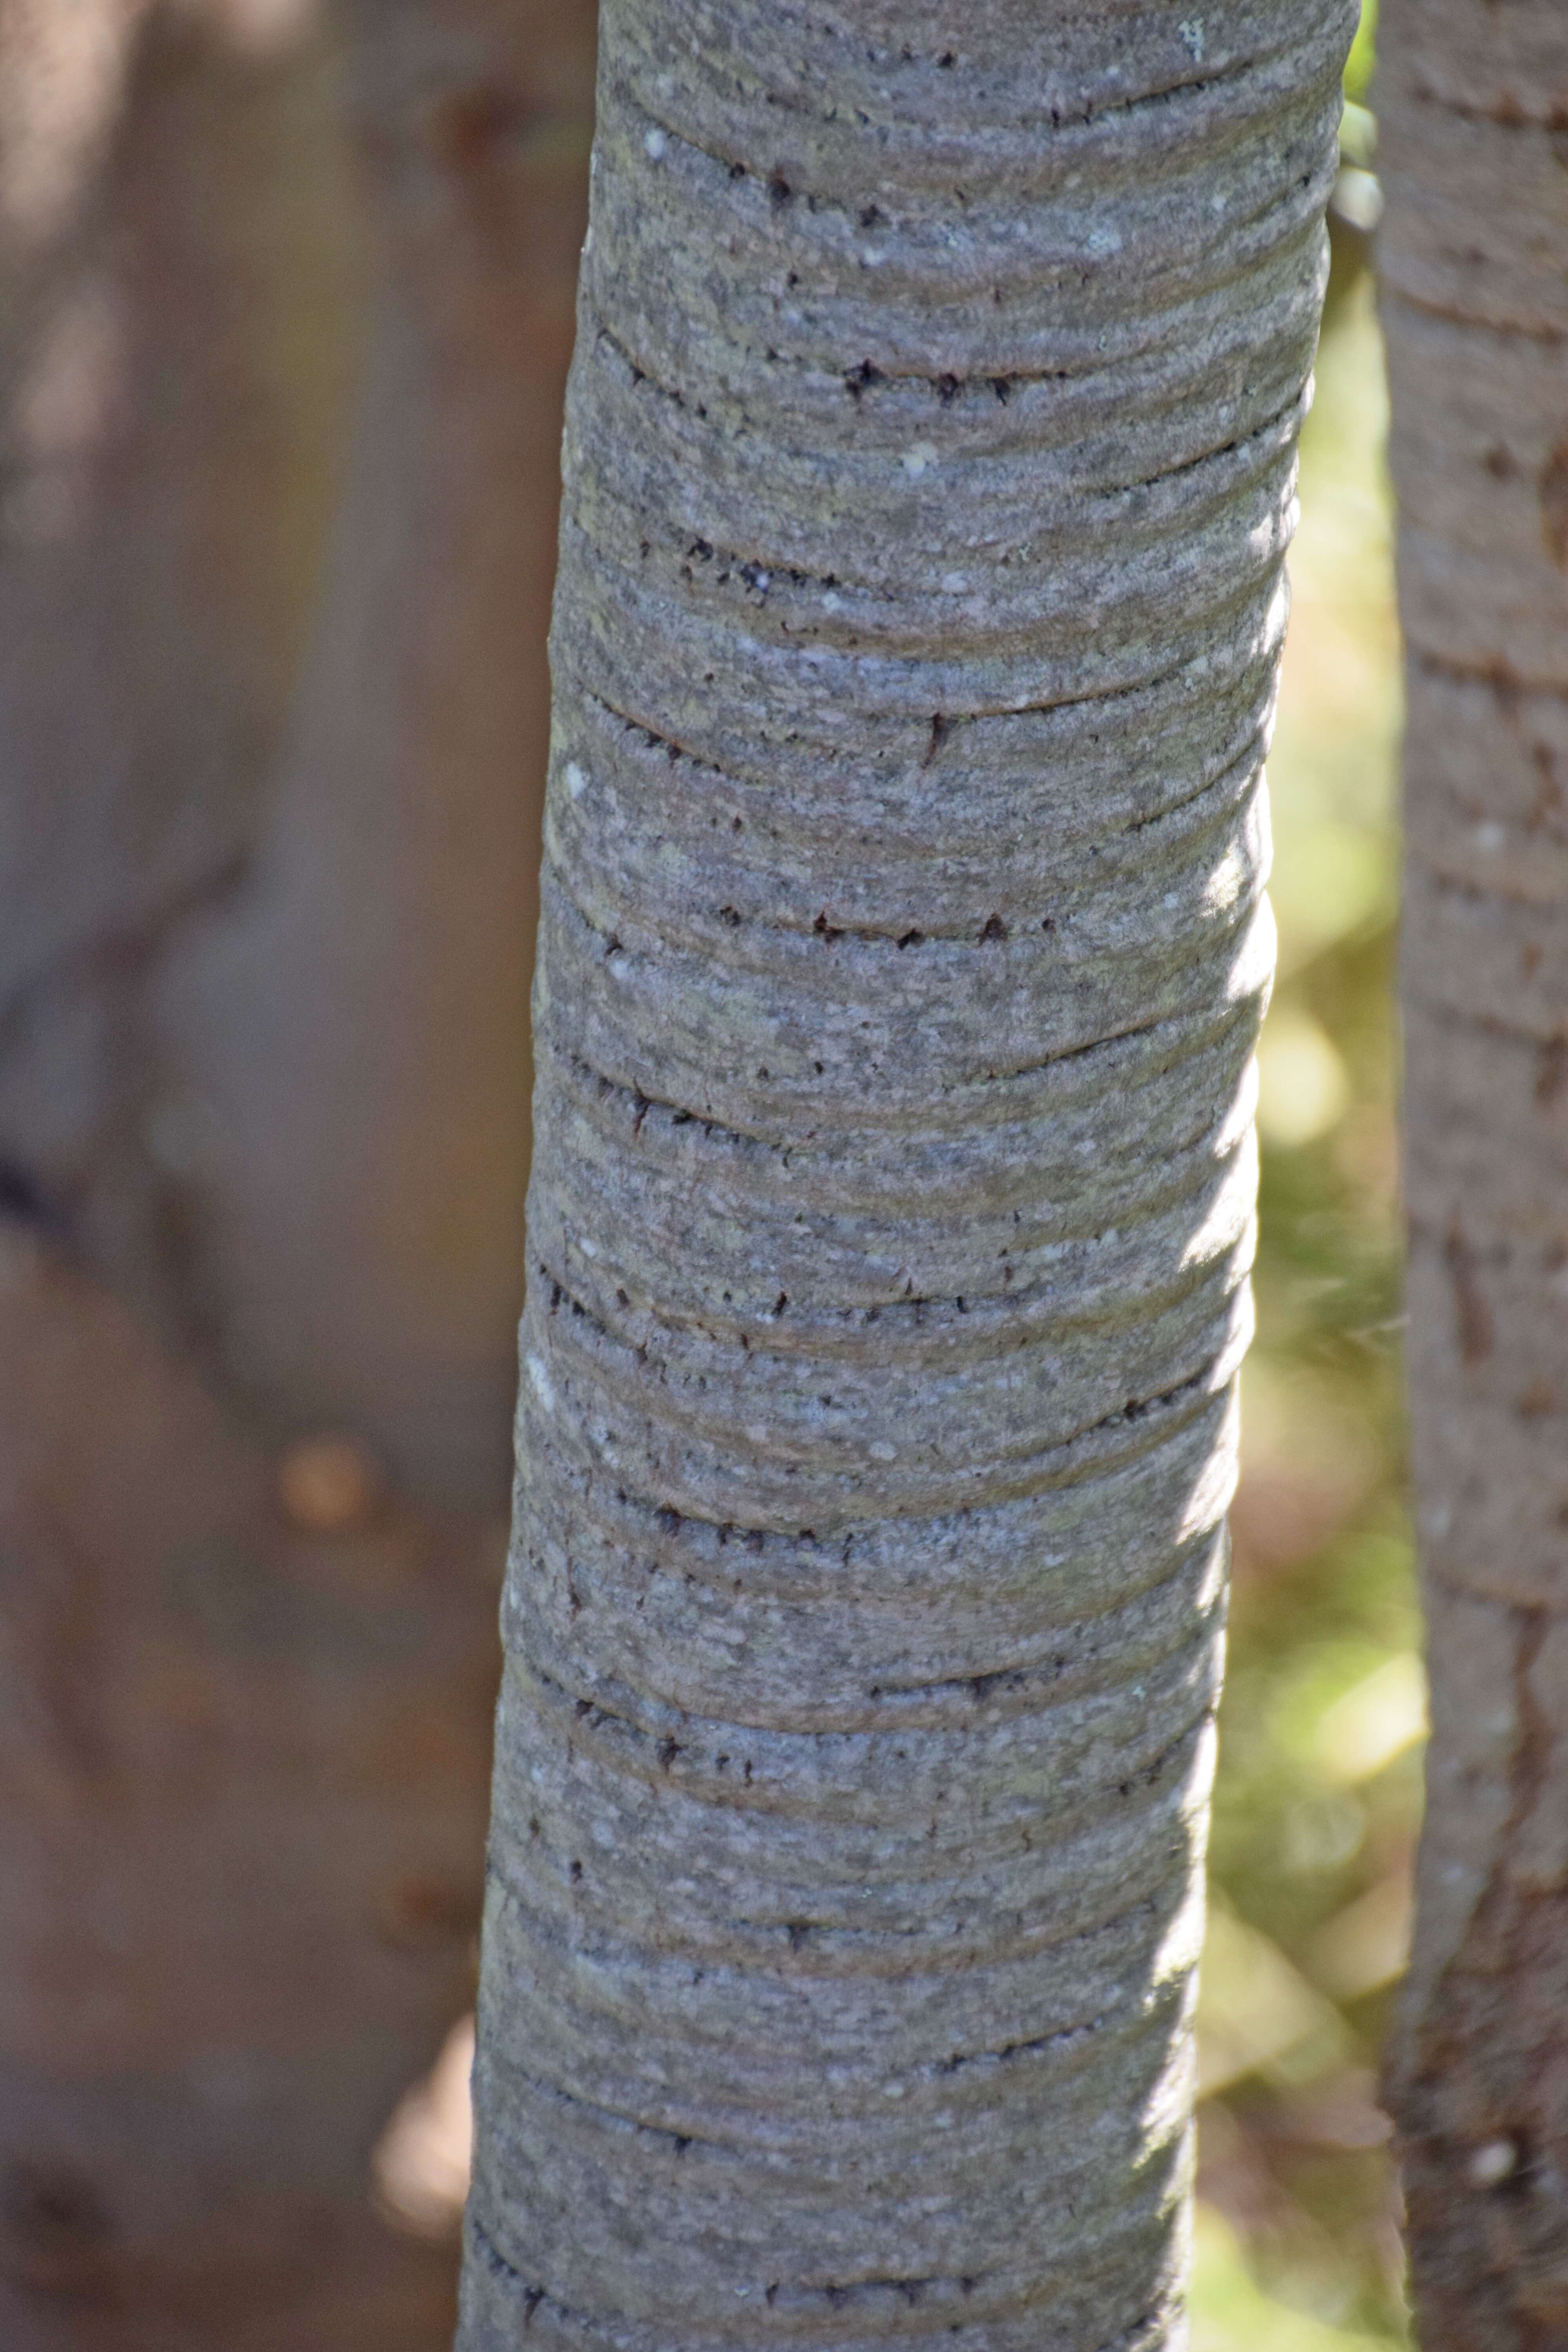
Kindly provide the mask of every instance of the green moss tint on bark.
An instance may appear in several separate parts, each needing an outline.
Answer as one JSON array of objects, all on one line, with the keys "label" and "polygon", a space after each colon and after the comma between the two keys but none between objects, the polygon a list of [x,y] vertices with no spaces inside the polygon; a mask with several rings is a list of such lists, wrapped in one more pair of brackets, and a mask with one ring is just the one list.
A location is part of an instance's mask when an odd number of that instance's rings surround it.
[{"label": "green moss tint on bark", "polygon": [[1176,7],[612,0],[604,14],[594,191],[568,415],[536,1032],[538,1076],[516,1532],[507,1599],[462,2343],[706,2352],[773,2341],[842,2348],[959,2332],[977,2347],[1152,2347],[1179,2341],[1191,2097],[1190,2014],[1254,1193],[1248,1066],[1270,961],[1262,770],[1283,620],[1295,446],[1319,313],[1346,0]]}]

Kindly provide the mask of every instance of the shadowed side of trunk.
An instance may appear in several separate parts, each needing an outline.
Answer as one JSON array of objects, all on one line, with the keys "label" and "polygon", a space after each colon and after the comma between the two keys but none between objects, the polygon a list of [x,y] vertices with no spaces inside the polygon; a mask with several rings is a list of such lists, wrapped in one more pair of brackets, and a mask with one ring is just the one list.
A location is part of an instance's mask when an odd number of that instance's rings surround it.
[{"label": "shadowed side of trunk", "polygon": [[1271,956],[1262,772],[1282,623],[1296,436],[1318,322],[1346,7],[966,11],[612,0],[605,14],[592,215],[568,411],[535,1037],[538,1073],[520,1446],[482,1977],[462,2347],[856,2346],[955,2335],[986,2347],[1151,2347],[1181,2342],[1191,2096],[1190,2018],[1253,1203],[1250,1058]]},{"label": "shadowed side of trunk", "polygon": [[1378,110],[1387,209],[1381,247],[1408,695],[1404,994],[1412,1426],[1434,1712],[1414,1950],[1390,2086],[1401,2132],[1418,2324],[1435,2352],[1546,2352],[1568,2329],[1568,37],[1552,0],[1508,0],[1489,9],[1387,0]]},{"label": "shadowed side of trunk", "polygon": [[[6,955],[0,1051],[0,1560],[5,1723],[0,1757],[0,2336],[19,2352],[427,2351],[451,2334],[454,2251],[391,2229],[368,2193],[376,2136],[471,1992],[523,1175],[528,838],[542,771],[542,625],[552,544],[559,404],[584,194],[592,11],[380,12],[329,28],[285,11],[216,7],[195,19],[109,9],[83,52],[74,182],[51,199],[17,170],[16,79],[3,100],[9,446],[0,601]],[[0,21],[8,68],[36,53],[46,92],[58,60],[25,47],[58,20],[18,5]],[[507,131],[544,114],[548,156],[507,148]]]}]

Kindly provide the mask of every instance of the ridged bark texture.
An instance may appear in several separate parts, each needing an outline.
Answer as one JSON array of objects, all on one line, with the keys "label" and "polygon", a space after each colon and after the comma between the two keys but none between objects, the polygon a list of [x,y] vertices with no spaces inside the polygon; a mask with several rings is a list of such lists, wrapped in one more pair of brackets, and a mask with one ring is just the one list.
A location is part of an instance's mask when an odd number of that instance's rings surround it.
[{"label": "ridged bark texture", "polygon": [[1295,442],[1317,325],[1347,5],[1062,8],[610,0],[603,18],[596,160],[568,416],[535,1044],[538,1075],[515,1542],[508,1588],[462,2343],[706,2352],[773,2341],[844,2347],[957,2333],[983,2347],[1150,2347],[1179,2342],[1194,1969],[1254,1190],[1248,1066],[1270,961],[1262,770],[1283,618]]},{"label": "ridged bark texture", "polygon": [[1390,2076],[1402,2137],[1415,2298],[1423,2342],[1444,2352],[1543,2352],[1568,2337],[1568,24],[1556,0],[1386,0],[1379,111],[1388,209],[1381,243],[1408,691],[1404,990],[1410,1399],[1434,1714],[1413,1960]]}]

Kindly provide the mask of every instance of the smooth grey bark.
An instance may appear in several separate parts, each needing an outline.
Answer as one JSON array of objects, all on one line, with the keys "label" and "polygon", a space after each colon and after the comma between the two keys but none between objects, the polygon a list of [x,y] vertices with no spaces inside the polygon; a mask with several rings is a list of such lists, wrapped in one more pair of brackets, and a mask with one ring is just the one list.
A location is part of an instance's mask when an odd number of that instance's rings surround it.
[{"label": "smooth grey bark", "polygon": [[958,2332],[978,2346],[1151,2347],[1181,2341],[1194,1966],[1254,1192],[1250,1061],[1271,955],[1262,772],[1283,622],[1296,439],[1318,320],[1342,59],[1354,16],[1344,1],[1078,8],[609,0],[603,16],[595,169],[567,425],[535,1044],[538,1076],[515,1536],[507,1591],[461,2343],[705,2352],[774,2340],[845,2347]]},{"label": "smooth grey bark", "polygon": [[1458,0],[1389,0],[1382,21],[1379,111],[1387,209],[1381,244],[1408,704],[1405,777],[1407,862],[1403,980],[1411,1433],[1434,1715],[1412,1960],[1388,2074],[1400,2132],[1416,2313],[1424,2342],[1445,2352],[1539,2352],[1568,2332],[1568,26],[1555,0],[1511,0],[1480,12]]}]

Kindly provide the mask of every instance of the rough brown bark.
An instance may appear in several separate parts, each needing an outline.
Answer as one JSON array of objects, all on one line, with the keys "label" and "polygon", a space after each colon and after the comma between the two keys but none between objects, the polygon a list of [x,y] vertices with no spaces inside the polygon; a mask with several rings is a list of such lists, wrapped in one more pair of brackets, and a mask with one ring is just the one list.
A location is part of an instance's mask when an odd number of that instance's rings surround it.
[{"label": "rough brown bark", "polygon": [[[330,32],[286,9],[58,10],[13,0],[0,14],[0,254],[6,459],[0,576],[0,885],[8,915],[0,962],[0,2336],[10,2352],[426,2351],[451,2331],[453,2253],[385,2227],[366,2194],[372,2143],[471,1988],[524,1152],[526,874],[543,750],[542,624],[552,553],[556,432],[584,200],[593,29],[588,7],[372,10]],[[331,550],[321,543],[352,442]]]},{"label": "rough brown bark", "polygon": [[1297,428],[1317,325],[1347,7],[1060,8],[610,0],[568,427],[535,1045],[539,1061],[517,1517],[505,1622],[462,2344],[725,2352],[773,2341],[843,2348],[957,2333],[979,2347],[1150,2347],[1181,2342],[1191,2006],[1253,1192],[1248,1067],[1269,957],[1261,772],[1280,635]]},{"label": "rough brown bark", "polygon": [[1434,1709],[1414,1952],[1389,2083],[1400,2126],[1417,2318],[1432,2352],[1543,2352],[1568,2337],[1568,31],[1555,0],[1386,0],[1381,26],[1380,147],[1388,201],[1382,247],[1408,694],[1404,990],[1411,1424]]}]

